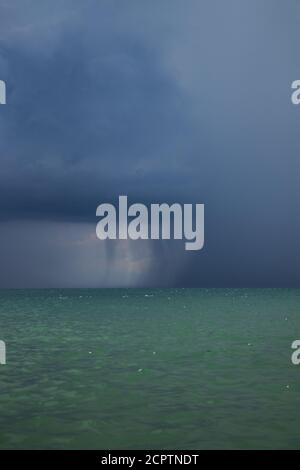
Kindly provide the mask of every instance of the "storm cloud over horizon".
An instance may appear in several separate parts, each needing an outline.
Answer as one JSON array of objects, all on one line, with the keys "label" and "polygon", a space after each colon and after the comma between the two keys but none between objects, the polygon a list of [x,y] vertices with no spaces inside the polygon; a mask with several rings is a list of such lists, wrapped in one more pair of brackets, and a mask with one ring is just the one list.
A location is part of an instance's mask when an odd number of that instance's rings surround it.
[{"label": "storm cloud over horizon", "polygon": [[[290,89],[292,81],[300,78],[300,65],[297,48],[300,37],[298,22],[300,6],[296,0],[281,1],[193,0],[188,2],[164,0],[153,2],[133,0],[114,1],[76,0],[54,1],[17,0],[0,2],[0,76],[7,84],[7,104],[0,107],[0,287],[192,286],[299,287],[300,253],[298,245],[300,237],[299,207],[300,197],[300,109],[291,104]],[[97,206],[103,202],[115,202],[120,194],[126,194],[131,202],[153,203],[158,202],[205,203],[205,248],[198,252],[185,253],[183,243],[167,241],[98,241],[95,235]]]}]

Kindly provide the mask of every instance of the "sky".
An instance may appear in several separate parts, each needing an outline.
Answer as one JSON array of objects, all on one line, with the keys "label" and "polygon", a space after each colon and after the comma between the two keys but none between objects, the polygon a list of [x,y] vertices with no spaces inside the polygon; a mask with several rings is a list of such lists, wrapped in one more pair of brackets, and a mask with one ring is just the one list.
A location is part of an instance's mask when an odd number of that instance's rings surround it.
[{"label": "sky", "polygon": [[[300,7],[298,0],[244,0],[190,0],[186,2],[178,0],[50,0],[0,0],[0,77],[7,85],[7,104],[0,106],[0,288],[63,287],[299,287],[300,259],[299,182],[300,160],[300,108],[291,104],[291,83],[300,77],[299,43],[300,39],[299,21]],[[200,251],[186,252],[181,241],[101,241],[96,238],[96,207],[103,202],[115,203],[120,194],[126,194],[131,203],[205,203],[205,247]]]}]

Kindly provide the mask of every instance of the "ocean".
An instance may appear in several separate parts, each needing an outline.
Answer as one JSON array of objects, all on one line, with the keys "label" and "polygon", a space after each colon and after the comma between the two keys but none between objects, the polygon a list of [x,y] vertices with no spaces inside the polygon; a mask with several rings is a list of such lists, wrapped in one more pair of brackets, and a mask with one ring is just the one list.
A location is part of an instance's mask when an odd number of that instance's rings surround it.
[{"label": "ocean", "polygon": [[0,339],[6,342],[7,364],[0,366],[0,449],[6,449],[296,449],[300,449],[300,366],[291,364],[292,342],[300,337],[300,289],[49,289],[45,290],[0,290]]}]

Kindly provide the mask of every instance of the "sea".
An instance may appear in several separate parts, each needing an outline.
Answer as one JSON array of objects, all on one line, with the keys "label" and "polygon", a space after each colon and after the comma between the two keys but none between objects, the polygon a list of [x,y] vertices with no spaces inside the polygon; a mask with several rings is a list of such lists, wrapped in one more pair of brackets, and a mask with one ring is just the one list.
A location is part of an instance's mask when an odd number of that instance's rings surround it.
[{"label": "sea", "polygon": [[155,449],[300,449],[300,366],[292,363],[292,342],[300,338],[300,289],[60,289],[32,290],[0,290],[0,339],[6,343],[6,365],[0,365],[0,449]]}]

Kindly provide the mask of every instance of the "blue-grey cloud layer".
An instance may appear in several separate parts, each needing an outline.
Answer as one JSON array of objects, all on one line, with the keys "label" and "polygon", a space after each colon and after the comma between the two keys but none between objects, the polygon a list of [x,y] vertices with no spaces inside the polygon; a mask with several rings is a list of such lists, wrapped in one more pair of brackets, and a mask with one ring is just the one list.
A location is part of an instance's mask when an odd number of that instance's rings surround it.
[{"label": "blue-grey cloud layer", "polygon": [[[206,206],[206,248],[198,253],[185,253],[183,247],[151,242],[146,260],[138,262],[142,284],[170,285],[243,285],[247,286],[298,285],[300,262],[298,243],[300,231],[299,216],[300,187],[298,183],[300,110],[290,104],[290,84],[300,73],[298,54],[300,5],[295,1],[201,1],[87,1],[41,2],[25,0],[0,3],[0,76],[8,84],[8,106],[0,108],[0,211],[2,229],[0,251],[6,254],[0,277],[1,286],[22,285],[19,268],[21,262],[26,285],[53,285],[57,276],[57,285],[103,285],[103,278],[97,275],[114,255],[104,262],[99,253],[99,265],[91,267],[91,256],[78,245],[68,244],[70,224],[82,224],[93,234],[95,222],[95,209],[101,201],[115,201],[119,194],[127,194],[133,202],[204,202]],[[26,224],[26,253],[41,259],[42,247],[51,255],[51,271],[42,262],[31,269],[26,256],[22,257],[22,227]],[[58,237],[43,232],[39,252],[35,241],[39,225],[52,224],[65,240],[65,249],[61,250],[55,241]],[[111,275],[111,285],[119,283],[127,269],[138,269],[117,248],[115,255],[125,259]],[[77,252],[81,268],[75,271],[71,262]],[[9,230],[16,232],[17,223],[20,229],[18,250],[18,237],[9,237]],[[93,253],[101,243],[94,240],[89,253]],[[131,284],[138,284],[138,276],[134,276]]]}]

